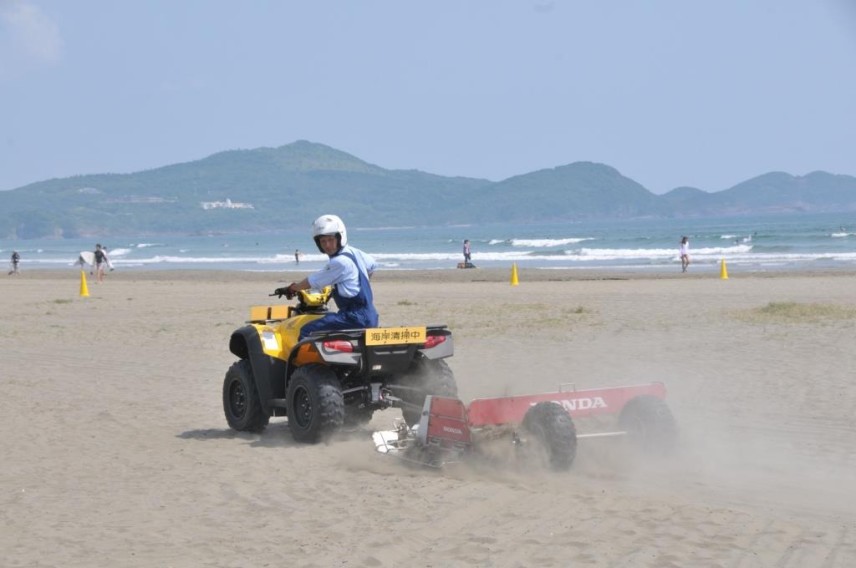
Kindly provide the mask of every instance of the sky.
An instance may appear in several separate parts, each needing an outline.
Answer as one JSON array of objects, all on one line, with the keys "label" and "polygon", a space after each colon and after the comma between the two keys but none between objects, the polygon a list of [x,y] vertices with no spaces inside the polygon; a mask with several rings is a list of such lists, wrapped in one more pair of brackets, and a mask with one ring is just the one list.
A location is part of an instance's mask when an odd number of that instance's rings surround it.
[{"label": "sky", "polygon": [[440,175],[501,179],[583,160],[607,164],[658,195],[683,185],[715,193],[772,170],[802,175],[819,170],[856,176],[856,0],[723,0],[700,2],[681,0],[430,0],[299,1],[249,0],[0,0],[0,191],[51,178],[100,173],[129,173],[203,158],[224,150],[278,147],[301,139],[325,144],[387,169],[415,169]]}]

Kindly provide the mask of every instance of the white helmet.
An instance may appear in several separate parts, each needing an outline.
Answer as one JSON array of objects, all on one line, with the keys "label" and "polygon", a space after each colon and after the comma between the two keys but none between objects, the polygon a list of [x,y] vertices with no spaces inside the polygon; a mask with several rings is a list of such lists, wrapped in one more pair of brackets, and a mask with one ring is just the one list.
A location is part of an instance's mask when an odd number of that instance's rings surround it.
[{"label": "white helmet", "polygon": [[314,221],[312,226],[313,232],[313,237],[320,252],[324,252],[320,244],[320,237],[323,235],[336,235],[338,242],[338,250],[347,245],[347,234],[345,225],[341,219],[335,215],[323,215]]}]

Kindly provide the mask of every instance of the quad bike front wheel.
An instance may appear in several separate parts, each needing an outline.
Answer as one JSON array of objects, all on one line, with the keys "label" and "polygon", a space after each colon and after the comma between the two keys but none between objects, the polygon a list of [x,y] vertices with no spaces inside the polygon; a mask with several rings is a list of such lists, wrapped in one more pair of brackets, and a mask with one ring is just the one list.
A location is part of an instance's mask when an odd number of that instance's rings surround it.
[{"label": "quad bike front wheel", "polygon": [[627,435],[632,445],[643,453],[651,455],[666,455],[674,449],[677,441],[677,427],[673,415],[664,400],[650,395],[641,395],[630,400],[624,407],[619,416],[619,426]]},{"label": "quad bike front wheel", "polygon": [[526,438],[524,453],[529,460],[540,451],[553,470],[568,470],[575,459],[577,446],[577,438],[575,426],[569,413],[561,406],[553,402],[548,401],[535,404],[526,412],[522,425],[522,430]]},{"label": "quad bike front wheel", "polygon": [[263,411],[255,383],[250,362],[246,358],[234,363],[228,370],[225,376],[223,387],[223,403],[225,416],[230,427],[237,431],[260,432],[264,430],[269,421],[269,416]]},{"label": "quad bike front wheel", "polygon": [[316,443],[343,426],[345,413],[344,399],[341,389],[340,383],[333,370],[323,365],[312,364],[299,367],[291,377],[287,387],[286,400],[288,423],[293,437],[297,442]]},{"label": "quad bike front wheel", "polygon": [[444,359],[431,360],[426,358],[420,358],[415,360],[411,369],[406,376],[401,379],[400,383],[401,389],[399,395],[406,405],[402,407],[402,414],[405,421],[411,427],[419,423],[426,396],[431,395],[450,397],[457,397],[457,387],[454,374]]}]

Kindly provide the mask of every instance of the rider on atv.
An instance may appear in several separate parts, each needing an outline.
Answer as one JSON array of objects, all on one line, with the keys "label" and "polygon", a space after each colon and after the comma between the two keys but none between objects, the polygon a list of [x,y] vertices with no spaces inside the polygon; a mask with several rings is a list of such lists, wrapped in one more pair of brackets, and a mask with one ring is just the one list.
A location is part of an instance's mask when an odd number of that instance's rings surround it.
[{"label": "rider on atv", "polygon": [[321,289],[327,286],[333,286],[332,296],[338,309],[337,313],[330,313],[303,326],[300,332],[301,340],[313,332],[344,329],[365,328],[373,328],[378,326],[378,315],[373,303],[373,295],[369,280],[377,265],[373,258],[359,249],[348,246],[346,228],[342,220],[336,215],[323,215],[314,221],[312,228],[315,242],[319,250],[329,256],[329,262],[324,268],[297,282],[275,292],[292,298],[299,290],[314,289]]}]

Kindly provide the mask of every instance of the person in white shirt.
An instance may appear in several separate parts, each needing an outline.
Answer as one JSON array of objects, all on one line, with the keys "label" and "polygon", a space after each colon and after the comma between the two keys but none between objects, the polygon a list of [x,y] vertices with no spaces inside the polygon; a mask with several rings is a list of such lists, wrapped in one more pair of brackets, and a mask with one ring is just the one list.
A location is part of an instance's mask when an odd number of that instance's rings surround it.
[{"label": "person in white shirt", "polygon": [[688,237],[683,236],[680,244],[680,257],[682,265],[682,272],[687,272],[687,269],[690,263]]},{"label": "person in white shirt", "polygon": [[303,326],[300,333],[301,340],[312,332],[326,330],[367,328],[378,327],[379,317],[373,303],[373,295],[369,279],[378,266],[372,257],[359,249],[348,245],[346,228],[342,220],[336,215],[323,215],[313,222],[313,237],[319,250],[329,256],[329,262],[325,267],[300,281],[292,283],[282,291],[289,298],[300,290],[319,289],[329,286],[333,287],[332,297],[338,309],[336,313],[329,313]]}]

